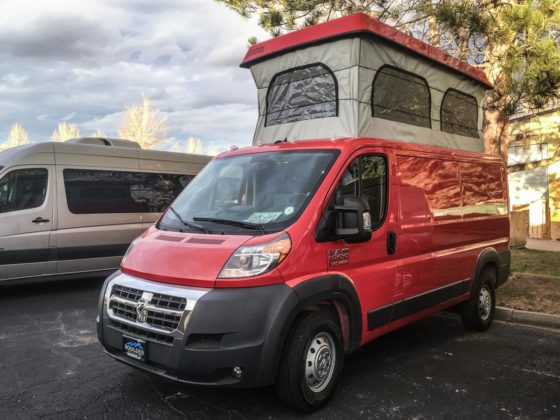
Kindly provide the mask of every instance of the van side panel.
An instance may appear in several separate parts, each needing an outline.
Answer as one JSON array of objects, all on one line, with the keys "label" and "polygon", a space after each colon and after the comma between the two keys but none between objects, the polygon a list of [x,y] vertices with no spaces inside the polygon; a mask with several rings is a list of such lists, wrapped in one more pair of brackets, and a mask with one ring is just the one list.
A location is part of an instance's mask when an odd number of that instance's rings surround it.
[{"label": "van side panel", "polygon": [[[486,248],[491,248],[502,254],[509,253],[509,220],[507,198],[507,182],[504,176],[505,169],[500,163],[485,163],[461,162],[460,168],[462,183],[463,233],[463,240],[465,249],[469,250],[466,254],[464,260],[469,264],[471,275],[474,279],[476,266],[482,251]],[[507,274],[500,271],[508,271],[508,267],[498,267],[498,277],[503,279]],[[507,260],[509,266],[509,258],[505,256]]]},{"label": "van side panel", "polygon": [[399,243],[399,252],[403,280],[401,296],[405,299],[467,279],[470,272],[469,266],[463,259],[458,249],[462,244],[461,189],[459,175],[459,162],[441,158],[412,156],[400,154],[397,159],[400,175],[400,199],[401,231]]},{"label": "van side panel", "polygon": [[[58,212],[59,218],[58,229],[52,234],[51,247],[56,249],[57,274],[87,271],[114,269],[118,268],[121,258],[131,241],[141,234],[142,218],[140,213],[76,214],[71,211],[68,204],[64,178],[64,169],[117,170],[124,171],[128,170],[137,171],[139,166],[137,157],[115,156],[99,156],[60,152],[56,154],[57,163],[56,172],[58,191]],[[107,148],[113,152],[117,149]]]}]

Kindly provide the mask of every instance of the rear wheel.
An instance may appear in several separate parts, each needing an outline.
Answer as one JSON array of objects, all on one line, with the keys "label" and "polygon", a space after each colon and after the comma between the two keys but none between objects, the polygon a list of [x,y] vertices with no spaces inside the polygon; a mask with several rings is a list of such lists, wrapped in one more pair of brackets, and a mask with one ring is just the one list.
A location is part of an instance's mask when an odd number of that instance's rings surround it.
[{"label": "rear wheel", "polygon": [[474,290],[470,300],[463,304],[461,308],[461,315],[463,323],[466,329],[473,331],[486,331],[490,326],[494,317],[496,300],[495,288],[496,280],[496,270],[492,267],[485,267],[480,274]]},{"label": "rear wheel", "polygon": [[298,319],[290,332],[284,351],[276,384],[276,389],[279,396],[284,403],[297,410],[305,412],[315,411],[325,404],[333,392],[338,375],[341,370],[343,362],[343,357],[342,337],[337,318],[331,312],[323,311],[307,312]]}]

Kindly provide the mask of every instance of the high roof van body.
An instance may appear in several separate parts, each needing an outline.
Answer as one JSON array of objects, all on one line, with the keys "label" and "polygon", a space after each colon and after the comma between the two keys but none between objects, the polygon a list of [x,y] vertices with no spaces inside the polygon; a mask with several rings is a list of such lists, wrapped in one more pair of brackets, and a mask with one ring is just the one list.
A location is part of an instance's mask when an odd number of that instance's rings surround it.
[{"label": "high roof van body", "polygon": [[[467,329],[482,331],[490,327],[494,314],[496,289],[508,278],[510,257],[507,177],[502,158],[482,153],[480,99],[489,85],[483,74],[363,15],[352,16],[309,28],[251,47],[243,64],[253,70],[259,91],[259,119],[252,147],[227,152],[213,159],[154,224],[127,250],[120,269],[105,282],[99,302],[98,335],[108,354],[121,362],[180,382],[206,386],[250,387],[274,384],[282,401],[299,410],[312,411],[322,406],[332,394],[345,355],[381,335],[448,307],[458,309]],[[376,49],[388,60],[401,57],[388,65],[363,64]],[[418,75],[411,70],[415,66],[431,74]],[[384,47],[398,50],[396,55],[388,54]],[[313,138],[313,131],[325,136]]]},{"label": "high roof van body", "polygon": [[120,261],[129,244],[154,222],[173,200],[208,161],[210,157],[143,150],[135,143],[123,140],[84,138],[61,143],[48,142],[17,147],[0,152],[0,281],[20,281],[26,279],[97,276],[110,274],[119,267]]}]

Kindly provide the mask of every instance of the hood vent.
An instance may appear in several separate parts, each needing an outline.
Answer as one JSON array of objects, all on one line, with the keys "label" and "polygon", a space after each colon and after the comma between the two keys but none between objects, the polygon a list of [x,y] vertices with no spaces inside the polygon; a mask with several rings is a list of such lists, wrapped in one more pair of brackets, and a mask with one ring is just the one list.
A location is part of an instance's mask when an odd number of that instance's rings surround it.
[{"label": "hood vent", "polygon": [[215,245],[219,245],[223,243],[227,239],[221,238],[215,238],[195,237],[191,237],[190,239],[185,242],[186,243],[194,244]]},{"label": "hood vent", "polygon": [[181,242],[184,238],[185,237],[160,234],[156,239],[165,241],[176,242]]}]

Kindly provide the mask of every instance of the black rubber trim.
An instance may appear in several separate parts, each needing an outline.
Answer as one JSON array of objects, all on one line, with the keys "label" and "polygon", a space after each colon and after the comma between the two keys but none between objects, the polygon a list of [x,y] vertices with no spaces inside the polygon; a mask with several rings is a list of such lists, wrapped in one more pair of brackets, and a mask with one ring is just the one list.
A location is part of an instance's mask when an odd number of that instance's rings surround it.
[{"label": "black rubber trim", "polygon": [[128,248],[130,244],[116,244],[114,245],[101,245],[97,246],[75,247],[56,248],[57,260],[70,260],[77,259],[94,258],[118,256],[123,256]]},{"label": "black rubber trim", "polygon": [[[483,250],[480,254],[477,262],[475,274],[475,283],[477,282],[480,276],[480,273],[485,265],[489,264],[495,266],[497,273],[497,283],[495,287],[499,286],[499,281],[501,277],[502,272],[501,267],[500,255],[494,248],[490,247]],[[472,292],[477,288],[473,287]],[[508,268],[509,271],[509,265]]]},{"label": "black rubber trim", "polygon": [[44,248],[42,249],[32,249],[18,250],[0,251],[0,265],[20,264],[24,263],[28,263],[45,262],[49,260],[49,248]]},{"label": "black rubber trim", "polygon": [[496,287],[498,287],[503,284],[508,280],[510,272],[511,256],[511,252],[509,248],[507,250],[499,253],[500,263]]},{"label": "black rubber trim", "polygon": [[114,245],[105,245],[77,247],[50,248],[0,251],[0,265],[5,265],[67,260],[79,259],[123,256],[128,248],[130,244],[118,244]]},{"label": "black rubber trim", "polygon": [[467,279],[442,287],[429,292],[400,301],[394,304],[377,309],[368,312],[368,331],[385,325],[389,323],[414,314],[439,304],[464,295],[468,293],[471,279]]},{"label": "black rubber trim", "polygon": [[354,351],[360,346],[362,329],[362,311],[359,297],[351,281],[340,275],[331,274],[333,275],[326,275],[305,281],[295,286],[294,290],[299,297],[301,301],[298,309],[327,300],[335,299],[343,303],[346,309],[349,318],[350,330],[348,348],[348,352]]}]

